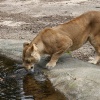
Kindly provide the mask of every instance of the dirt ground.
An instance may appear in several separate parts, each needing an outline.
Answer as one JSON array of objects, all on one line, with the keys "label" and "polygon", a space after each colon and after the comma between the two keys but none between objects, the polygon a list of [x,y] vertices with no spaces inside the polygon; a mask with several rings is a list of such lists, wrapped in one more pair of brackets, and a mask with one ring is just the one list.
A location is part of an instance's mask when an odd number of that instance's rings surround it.
[{"label": "dirt ground", "polygon": [[[51,27],[70,20],[76,16],[77,16],[83,13],[84,12],[92,10],[100,10],[100,1],[98,0],[0,0],[0,39],[20,39],[31,40],[37,35],[39,31],[46,27]],[[72,56],[83,60],[88,60],[88,56],[93,56],[94,54],[94,50],[92,46],[88,43],[81,48],[80,49],[73,52],[72,51]]]}]

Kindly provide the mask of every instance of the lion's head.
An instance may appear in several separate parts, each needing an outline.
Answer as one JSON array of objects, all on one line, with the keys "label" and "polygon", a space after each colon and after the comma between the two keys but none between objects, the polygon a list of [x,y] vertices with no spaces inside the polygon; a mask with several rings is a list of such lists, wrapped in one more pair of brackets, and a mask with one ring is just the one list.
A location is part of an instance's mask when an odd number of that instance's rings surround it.
[{"label": "lion's head", "polygon": [[35,44],[29,43],[24,43],[23,46],[23,63],[24,67],[28,70],[33,70],[34,68],[34,64],[38,62],[39,62],[40,58],[40,55],[38,49]]}]

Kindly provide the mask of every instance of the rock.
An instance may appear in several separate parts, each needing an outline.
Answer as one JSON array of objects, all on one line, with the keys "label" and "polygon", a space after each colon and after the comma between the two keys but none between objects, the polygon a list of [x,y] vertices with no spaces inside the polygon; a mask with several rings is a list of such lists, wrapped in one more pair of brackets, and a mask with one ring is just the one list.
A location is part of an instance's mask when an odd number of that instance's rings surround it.
[{"label": "rock", "polygon": [[[73,58],[68,54],[63,54],[65,55],[62,55],[57,63],[56,68],[55,66],[52,70],[48,70],[44,69],[46,64],[48,61],[47,59],[43,57],[41,60],[35,67],[38,67],[43,68],[44,73],[47,75],[49,79],[52,83],[55,88],[56,89],[63,93],[69,100],[100,100],[100,69],[98,65],[89,64],[88,62],[84,62],[80,60]],[[19,61],[21,61],[22,52],[23,42],[25,42],[25,40],[10,40],[0,39],[0,54],[12,59]]]},{"label": "rock", "polygon": [[18,61],[22,61],[22,53],[23,43],[26,41],[24,40],[20,40],[6,39],[0,39],[0,55],[2,55],[8,58]]},{"label": "rock", "polygon": [[[72,58],[69,55],[65,54],[59,59],[59,60],[56,67],[49,71],[46,71],[46,75],[48,75],[48,77],[52,83],[55,88],[56,89],[63,93],[68,99],[69,100],[100,100],[100,67],[96,65],[93,65],[87,62],[84,62],[80,60]],[[38,66],[45,67],[45,66],[48,61],[44,59],[42,59],[38,65]]]}]

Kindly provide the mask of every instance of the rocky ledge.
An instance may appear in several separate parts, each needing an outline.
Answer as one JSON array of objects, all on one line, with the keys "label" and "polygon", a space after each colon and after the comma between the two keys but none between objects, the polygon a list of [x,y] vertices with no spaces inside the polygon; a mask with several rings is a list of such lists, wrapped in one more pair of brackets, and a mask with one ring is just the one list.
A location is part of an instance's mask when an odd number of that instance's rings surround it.
[{"label": "rocky ledge", "polygon": [[[67,54],[65,54],[61,56],[58,62],[56,67],[51,70],[44,70],[45,74],[47,75],[49,79],[52,83],[55,88],[56,89],[63,93],[69,100],[100,100],[100,69],[99,65],[97,65],[89,64],[88,62],[84,62],[80,60],[73,58],[69,55]],[[6,57],[10,58],[17,61],[21,61],[22,52],[23,42],[27,41],[25,40],[14,40],[6,39],[8,40],[2,39],[0,39],[0,55],[2,55]],[[36,66],[40,67],[44,69],[46,64],[48,61],[47,59],[43,58],[41,60]]]}]

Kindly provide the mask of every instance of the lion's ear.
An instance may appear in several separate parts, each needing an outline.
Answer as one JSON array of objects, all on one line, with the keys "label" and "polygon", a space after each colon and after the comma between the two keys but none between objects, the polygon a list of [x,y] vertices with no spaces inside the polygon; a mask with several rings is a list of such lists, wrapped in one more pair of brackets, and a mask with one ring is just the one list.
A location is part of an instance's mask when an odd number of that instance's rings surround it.
[{"label": "lion's ear", "polygon": [[36,44],[33,44],[34,51],[38,51],[37,50]]},{"label": "lion's ear", "polygon": [[37,48],[35,44],[32,44],[30,48],[31,52],[36,52],[37,50]]},{"label": "lion's ear", "polygon": [[31,56],[35,56],[35,54],[36,54],[38,49],[37,48],[35,44],[32,44],[31,51],[32,51]]},{"label": "lion's ear", "polygon": [[29,46],[30,43],[29,42],[25,42],[24,44],[23,42],[23,47]]}]

